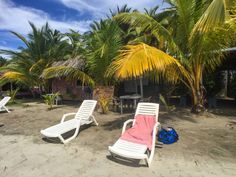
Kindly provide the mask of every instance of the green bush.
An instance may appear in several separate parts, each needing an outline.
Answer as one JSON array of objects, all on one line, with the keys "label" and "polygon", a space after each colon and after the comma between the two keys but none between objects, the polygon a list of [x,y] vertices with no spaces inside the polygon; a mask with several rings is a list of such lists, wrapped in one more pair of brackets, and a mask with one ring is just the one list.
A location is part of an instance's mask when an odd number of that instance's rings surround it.
[{"label": "green bush", "polygon": [[53,107],[54,103],[56,99],[60,94],[59,92],[50,94],[42,95],[44,99],[44,102],[50,107],[48,108],[50,111]]},{"label": "green bush", "polygon": [[102,115],[103,114],[106,114],[109,110],[109,106],[111,99],[104,97],[100,97],[98,100],[99,106],[101,110]]},{"label": "green bush", "polygon": [[7,95],[11,97],[10,103],[15,103],[15,99],[17,92],[18,94],[19,88],[18,88],[14,90],[9,90],[7,93]]}]

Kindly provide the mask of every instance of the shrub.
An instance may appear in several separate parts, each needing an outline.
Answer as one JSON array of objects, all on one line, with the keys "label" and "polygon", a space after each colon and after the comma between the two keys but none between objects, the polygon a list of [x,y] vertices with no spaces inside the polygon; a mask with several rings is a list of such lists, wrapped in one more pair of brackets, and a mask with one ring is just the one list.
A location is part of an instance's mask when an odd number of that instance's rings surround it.
[{"label": "shrub", "polygon": [[164,96],[160,94],[159,99],[160,99],[160,103],[161,101],[164,105],[167,112],[168,111],[169,112],[170,110],[170,112],[175,110],[175,106],[173,105],[168,105],[168,104]]},{"label": "shrub", "polygon": [[102,114],[106,114],[109,110],[109,104],[111,100],[110,98],[102,97],[101,96],[98,100],[101,111]]},{"label": "shrub", "polygon": [[19,88],[18,88],[14,90],[9,90],[7,93],[7,95],[11,97],[10,103],[15,103],[15,99],[17,92],[18,94]]},{"label": "shrub", "polygon": [[61,93],[58,92],[56,93],[55,93],[43,95],[44,101],[48,106],[49,104],[49,108],[48,108],[50,111],[53,107],[53,105],[56,99],[59,95]]}]

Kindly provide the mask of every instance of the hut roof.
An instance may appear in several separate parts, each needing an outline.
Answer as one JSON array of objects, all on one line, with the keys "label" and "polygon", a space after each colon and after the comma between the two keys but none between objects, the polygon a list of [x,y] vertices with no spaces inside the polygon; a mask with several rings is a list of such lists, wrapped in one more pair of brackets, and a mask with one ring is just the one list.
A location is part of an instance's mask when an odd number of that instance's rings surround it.
[{"label": "hut roof", "polygon": [[79,57],[75,57],[77,58],[70,59],[63,61],[58,61],[53,63],[52,65],[53,67],[58,66],[66,66],[76,68],[82,70],[84,69],[86,64],[84,60]]}]

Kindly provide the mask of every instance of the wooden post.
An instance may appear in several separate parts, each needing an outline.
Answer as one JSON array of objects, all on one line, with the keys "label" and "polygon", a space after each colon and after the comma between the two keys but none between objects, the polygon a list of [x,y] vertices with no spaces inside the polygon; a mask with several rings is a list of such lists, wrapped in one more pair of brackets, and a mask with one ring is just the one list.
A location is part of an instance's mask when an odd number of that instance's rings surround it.
[{"label": "wooden post", "polygon": [[140,90],[141,98],[143,98],[143,79],[142,81],[143,77],[141,75],[140,80]]}]

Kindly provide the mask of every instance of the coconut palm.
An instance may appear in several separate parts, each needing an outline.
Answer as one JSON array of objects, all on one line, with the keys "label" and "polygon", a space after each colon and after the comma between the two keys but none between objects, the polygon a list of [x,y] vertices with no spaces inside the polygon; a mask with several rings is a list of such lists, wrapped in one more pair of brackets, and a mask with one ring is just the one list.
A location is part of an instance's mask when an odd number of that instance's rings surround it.
[{"label": "coconut palm", "polygon": [[129,8],[127,4],[126,4],[121,7],[117,6],[117,7],[116,11],[112,11],[110,8],[110,13],[112,17],[116,16],[117,14],[126,13],[124,12],[128,13],[132,11],[132,9],[130,6]]},{"label": "coconut palm", "polygon": [[[223,58],[223,49],[229,47],[233,38],[232,36],[235,35],[235,17],[229,14],[226,9],[232,10],[227,1],[221,0],[217,0],[209,1],[205,0],[201,1],[193,0],[179,0],[175,1],[171,0],[165,0],[170,4],[170,8],[160,14],[161,17],[169,16],[168,27],[162,24],[151,16],[147,14],[142,14],[137,12],[120,14],[114,18],[123,23],[128,23],[135,27],[141,27],[143,31],[148,31],[159,40],[162,36],[165,40],[165,45],[166,51],[169,55],[165,54],[155,47],[152,47],[142,43],[127,46],[121,52],[117,59],[112,64],[110,71],[116,70],[116,76],[120,78],[125,78],[135,76],[140,76],[150,71],[153,71],[157,73],[157,77],[162,76],[171,81],[181,80],[187,87],[191,93],[193,102],[193,111],[198,112],[202,110],[204,102],[202,87],[202,77],[204,71],[214,70],[218,66],[220,65]],[[168,56],[170,55],[174,56],[175,58]]]},{"label": "coconut palm", "polygon": [[77,57],[78,56],[83,56],[85,54],[86,50],[85,35],[80,34],[79,32],[71,29],[70,28],[70,32],[66,33],[65,36],[66,37],[68,37],[68,43],[71,45],[68,45],[68,52],[66,56],[65,57],[65,58],[72,59]]},{"label": "coconut palm", "polygon": [[[39,86],[37,74],[30,72],[31,67],[35,64],[34,62],[27,58],[28,55],[24,52],[18,53],[16,52],[14,58],[10,60],[9,64],[2,67],[0,69],[4,73],[1,77],[0,80],[0,84],[4,84],[8,82],[15,82],[24,84],[30,86],[28,87]],[[13,53],[13,51],[10,52]]]},{"label": "coconut palm", "polygon": [[118,51],[122,45],[122,32],[118,25],[114,22],[109,19],[104,21],[101,20],[99,24],[95,22],[92,26],[92,30],[90,33],[89,38],[87,41],[87,59],[89,70],[89,72],[96,82],[100,85],[109,85],[109,83],[113,81],[112,80],[108,78],[105,77],[105,73],[108,67],[118,53]]},{"label": "coconut palm", "polygon": [[5,65],[6,63],[7,65],[7,59],[5,59],[5,58],[0,56],[0,67]]},{"label": "coconut palm", "polygon": [[27,38],[15,32],[10,32],[17,37],[24,43],[25,47],[19,47],[19,52],[12,51],[6,50],[1,50],[1,52],[6,54],[11,55],[12,59],[9,64],[1,69],[5,71],[1,78],[1,83],[4,83],[10,81],[20,82],[25,84],[31,87],[38,86],[42,87],[47,85],[47,81],[40,77],[44,69],[50,66],[53,62],[63,58],[67,50],[68,43],[63,39],[63,35],[59,31],[51,29],[48,24],[44,25],[41,29],[37,29],[33,23],[30,24],[32,31]]}]

